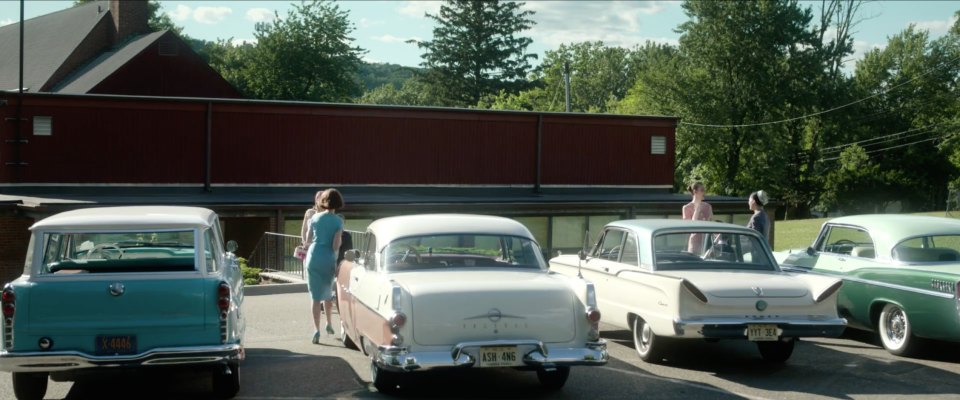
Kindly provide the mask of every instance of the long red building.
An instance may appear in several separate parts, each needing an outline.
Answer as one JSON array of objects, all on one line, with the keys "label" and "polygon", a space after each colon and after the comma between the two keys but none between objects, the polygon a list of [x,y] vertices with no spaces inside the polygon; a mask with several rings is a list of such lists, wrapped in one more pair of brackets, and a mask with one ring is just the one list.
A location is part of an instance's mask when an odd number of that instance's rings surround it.
[{"label": "long red building", "polygon": [[[348,228],[363,229],[371,220],[385,216],[418,212],[465,212],[504,215],[525,223],[549,252],[581,247],[585,229],[594,232],[607,221],[636,217],[676,217],[688,196],[673,194],[676,118],[612,115],[521,112],[191,98],[162,98],[96,95],[24,94],[0,94],[0,139],[0,279],[10,280],[21,272],[29,225],[39,218],[71,208],[122,204],[175,204],[208,206],[221,214],[227,238],[239,240],[242,250],[253,248],[264,232],[298,233],[302,216],[317,189],[336,186],[346,195]],[[717,217],[732,221],[747,212],[740,199],[711,198]]]}]

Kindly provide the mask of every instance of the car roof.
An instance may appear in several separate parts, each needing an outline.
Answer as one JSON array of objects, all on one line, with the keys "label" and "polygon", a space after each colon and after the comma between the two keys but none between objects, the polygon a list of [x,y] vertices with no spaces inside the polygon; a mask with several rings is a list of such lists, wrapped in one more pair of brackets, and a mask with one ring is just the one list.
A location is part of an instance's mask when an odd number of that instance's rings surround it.
[{"label": "car roof", "polygon": [[148,228],[159,229],[210,227],[216,214],[207,208],[179,206],[124,206],[122,207],[102,207],[77,209],[56,214],[36,222],[29,230],[99,230]]},{"label": "car roof", "polygon": [[459,214],[420,214],[413,215],[390,217],[379,219],[369,225],[368,230],[375,234],[380,248],[397,238],[426,235],[476,233],[481,234],[507,235],[527,238],[533,240],[533,236],[525,226],[514,220],[502,217],[481,215]]},{"label": "car roof", "polygon": [[619,227],[633,230],[639,233],[644,233],[650,235],[657,231],[670,229],[693,230],[698,230],[700,229],[709,231],[720,230],[731,231],[729,230],[751,233],[756,233],[756,231],[742,226],[723,222],[670,219],[634,219],[630,220],[621,220],[608,223],[607,226]]},{"label": "car roof", "polygon": [[960,220],[951,218],[928,216],[892,214],[868,214],[839,217],[829,220],[826,224],[837,224],[858,226],[868,230],[877,247],[884,249],[889,249],[904,240],[912,237],[949,234],[960,235]]}]

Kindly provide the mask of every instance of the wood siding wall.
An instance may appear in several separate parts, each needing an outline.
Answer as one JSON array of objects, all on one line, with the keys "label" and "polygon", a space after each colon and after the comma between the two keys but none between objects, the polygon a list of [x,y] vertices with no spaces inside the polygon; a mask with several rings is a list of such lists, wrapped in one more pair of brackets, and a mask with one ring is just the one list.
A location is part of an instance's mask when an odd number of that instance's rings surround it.
[{"label": "wood siding wall", "polygon": [[[440,109],[376,107],[321,104],[84,96],[24,95],[20,136],[15,129],[17,97],[8,94],[0,112],[4,120],[0,135],[5,142],[0,153],[0,183],[29,184],[223,184],[256,185],[268,184],[445,185],[533,185],[537,183],[538,121],[542,117],[540,181],[541,185],[602,186],[669,186],[673,185],[675,119],[574,114],[570,115]],[[52,136],[34,136],[32,124],[34,116],[52,117]],[[650,144],[652,135],[666,136],[666,155],[651,155]],[[207,141],[212,145],[207,159]]]}]

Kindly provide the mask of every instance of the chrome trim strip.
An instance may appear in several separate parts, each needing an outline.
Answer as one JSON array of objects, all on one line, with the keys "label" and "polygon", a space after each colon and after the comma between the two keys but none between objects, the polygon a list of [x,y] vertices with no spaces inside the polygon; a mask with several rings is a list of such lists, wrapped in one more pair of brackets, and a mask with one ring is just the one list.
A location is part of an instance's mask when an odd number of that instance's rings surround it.
[{"label": "chrome trim strip", "polygon": [[811,269],[789,265],[784,265],[780,267],[789,272],[809,273],[824,276],[841,279],[847,281],[897,290],[905,291],[925,295],[948,299],[953,299],[957,296],[951,293],[947,293],[924,289],[889,283],[879,281],[862,279],[839,274],[832,274],[819,271],[815,271]]},{"label": "chrome trim strip", "polygon": [[379,346],[373,359],[378,367],[397,372],[405,372],[438,368],[461,367],[473,367],[477,365],[476,355],[469,350],[485,346],[518,346],[518,351],[523,353],[521,366],[546,366],[605,365],[609,359],[606,341],[586,342],[584,347],[567,348],[549,347],[541,341],[535,340],[493,340],[489,341],[465,342],[456,344],[450,351],[441,351],[411,352],[408,347],[388,346]]},{"label": "chrome trim strip", "polygon": [[226,345],[159,348],[131,356],[94,356],[77,351],[41,352],[18,352],[0,351],[0,371],[16,372],[35,371],[43,371],[47,372],[71,370],[85,368],[108,368],[130,366],[161,365],[212,364],[234,360],[241,360],[243,352],[242,344],[229,344]]}]

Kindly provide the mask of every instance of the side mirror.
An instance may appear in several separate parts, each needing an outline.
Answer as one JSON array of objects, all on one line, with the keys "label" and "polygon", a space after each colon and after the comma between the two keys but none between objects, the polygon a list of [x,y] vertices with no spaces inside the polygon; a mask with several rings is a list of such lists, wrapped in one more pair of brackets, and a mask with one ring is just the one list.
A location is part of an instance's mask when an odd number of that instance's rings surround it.
[{"label": "side mirror", "polygon": [[344,253],[344,260],[351,262],[355,262],[359,257],[359,250],[353,249],[349,250]]},{"label": "side mirror", "polygon": [[238,244],[237,242],[233,240],[229,240],[226,244],[226,248],[227,252],[234,253],[235,253],[238,248]]},{"label": "side mirror", "polygon": [[815,256],[816,254],[816,250],[811,246],[806,249],[806,254],[809,256]]},{"label": "side mirror", "polygon": [[582,259],[582,261],[587,259],[587,256],[586,251],[582,250],[578,251],[578,256],[581,261]]}]

